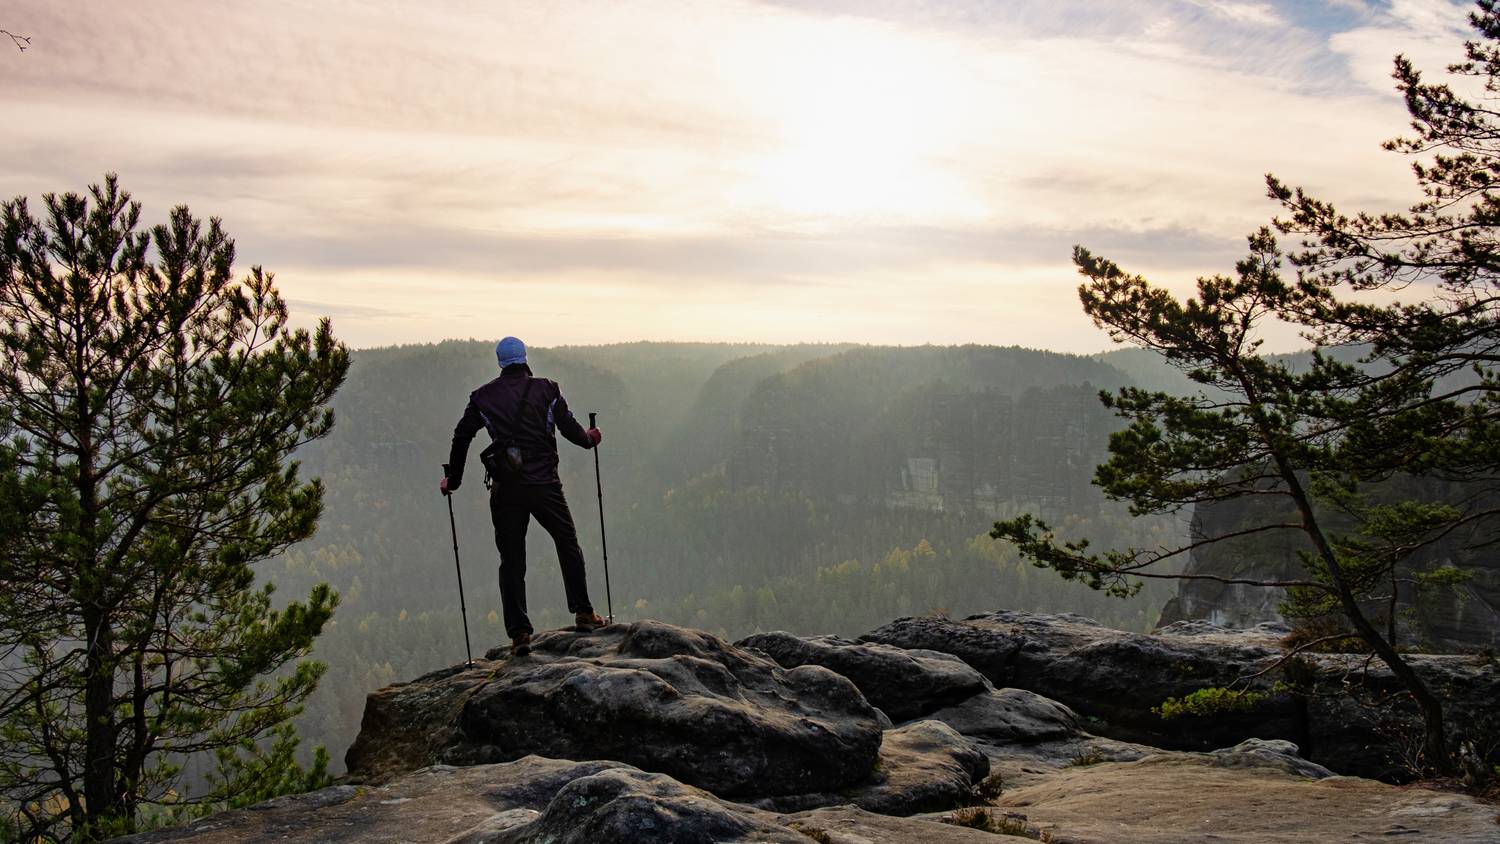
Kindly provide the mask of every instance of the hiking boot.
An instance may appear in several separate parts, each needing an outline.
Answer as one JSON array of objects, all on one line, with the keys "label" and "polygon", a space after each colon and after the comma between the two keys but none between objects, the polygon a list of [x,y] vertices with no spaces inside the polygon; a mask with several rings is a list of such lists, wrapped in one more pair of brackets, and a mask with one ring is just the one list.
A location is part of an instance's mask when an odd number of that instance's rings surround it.
[{"label": "hiking boot", "polygon": [[579,632],[592,632],[606,625],[607,621],[592,611],[587,613],[577,613],[575,616],[575,629]]},{"label": "hiking boot", "polygon": [[511,656],[516,657],[527,656],[531,651],[531,634],[525,633],[512,639],[510,646]]}]

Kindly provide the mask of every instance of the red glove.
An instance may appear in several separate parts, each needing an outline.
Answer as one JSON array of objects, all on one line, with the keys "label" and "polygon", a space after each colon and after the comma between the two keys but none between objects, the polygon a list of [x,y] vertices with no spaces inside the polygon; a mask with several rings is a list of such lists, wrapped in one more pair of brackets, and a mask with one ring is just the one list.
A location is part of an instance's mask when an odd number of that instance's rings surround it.
[{"label": "red glove", "polygon": [[450,487],[450,478],[444,477],[440,482],[439,488],[441,493],[444,495],[451,495],[455,487]]},{"label": "red glove", "polygon": [[591,447],[597,447],[602,440],[602,434],[596,427],[594,428],[587,429],[586,434],[591,443]]}]

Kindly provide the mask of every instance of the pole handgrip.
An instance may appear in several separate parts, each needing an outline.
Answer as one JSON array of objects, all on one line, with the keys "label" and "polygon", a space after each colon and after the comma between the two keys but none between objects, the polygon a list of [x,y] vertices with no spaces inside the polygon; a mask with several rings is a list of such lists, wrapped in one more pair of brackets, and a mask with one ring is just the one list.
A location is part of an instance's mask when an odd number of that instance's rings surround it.
[{"label": "pole handgrip", "polygon": [[589,428],[597,428],[596,421],[597,412],[589,412]]}]

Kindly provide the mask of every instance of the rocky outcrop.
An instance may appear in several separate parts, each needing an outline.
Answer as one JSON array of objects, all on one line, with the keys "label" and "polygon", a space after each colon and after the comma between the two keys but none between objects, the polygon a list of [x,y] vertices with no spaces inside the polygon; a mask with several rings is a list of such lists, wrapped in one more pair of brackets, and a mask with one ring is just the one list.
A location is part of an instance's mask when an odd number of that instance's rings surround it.
[{"label": "rocky outcrop", "polygon": [[860,638],[897,647],[943,651],[957,656],[980,670],[995,686],[1026,689],[1062,703],[1084,716],[1086,730],[1118,739],[1176,749],[1209,749],[1232,745],[1252,736],[1298,739],[1298,707],[1288,696],[1253,715],[1224,716],[1186,731],[1179,724],[1165,723],[1150,710],[1169,696],[1183,696],[1203,687],[1226,685],[1250,669],[1272,664],[1280,653],[1273,637],[1140,635],[1106,628],[1088,619],[1067,614],[1043,615],[1004,611],[955,620],[929,617],[899,619]]},{"label": "rocky outcrop", "polygon": [[[1442,651],[1500,647],[1500,557],[1493,553],[1494,521],[1480,520],[1462,526],[1420,549],[1397,568],[1402,580],[1396,610],[1400,644],[1415,644]],[[1306,574],[1301,555],[1313,549],[1303,533],[1289,529],[1232,539],[1193,548],[1184,572],[1209,578],[1180,581],[1177,594],[1164,608],[1158,626],[1186,620],[1204,620],[1229,627],[1250,627],[1262,622],[1283,620],[1278,609],[1287,597],[1284,589],[1220,582],[1210,577],[1276,581],[1300,579]],[[1240,499],[1196,506],[1193,513],[1192,536],[1224,536],[1247,525],[1296,522],[1294,507],[1285,499],[1263,497],[1255,501]],[[1494,492],[1473,484],[1464,485],[1423,478],[1399,477],[1376,492],[1381,500],[1461,501],[1478,496],[1470,505],[1477,511],[1492,510],[1500,503]],[[1417,592],[1414,575],[1450,565],[1464,572],[1467,579],[1455,585],[1427,587]],[[1382,601],[1367,608],[1372,618],[1383,626],[1388,609]],[[1328,515],[1329,522],[1341,528],[1347,520]]]},{"label": "rocky outcrop", "polygon": [[[505,660],[495,651],[473,667],[439,672],[370,694],[362,736],[348,755],[355,778],[349,783],[133,838],[132,842],[353,841],[541,844],[631,842],[920,842],[993,840],[991,832],[1059,842],[1187,842],[1213,835],[1226,842],[1340,840],[1398,835],[1463,842],[1496,840],[1493,808],[1461,796],[1332,775],[1348,759],[1371,765],[1351,743],[1374,732],[1347,695],[1319,695],[1292,708],[1292,722],[1322,730],[1315,748],[1349,754],[1330,761],[1275,734],[1205,746],[1222,724],[1148,721],[1140,714],[1163,697],[1218,683],[1276,658],[1278,630],[1228,631],[1197,621],[1153,636],[1121,633],[1076,617],[994,613],[963,620],[901,619],[872,633],[864,644],[823,637],[800,644],[785,634],[759,640],[766,648],[738,647],[698,632],[647,621],[583,634],[558,631],[537,636],[533,656]],[[1419,666],[1455,701],[1456,732],[1494,718],[1500,671],[1467,656],[1447,661],[1425,656]],[[1390,679],[1344,657],[1328,656],[1307,667],[1314,683],[1358,682],[1377,694]],[[1094,730],[1156,736],[1176,728],[1202,752],[1182,752],[1093,734]],[[1276,697],[1230,720],[1244,729],[1281,723],[1287,702]],[[897,726],[866,700],[862,687],[896,712],[926,715]],[[526,748],[542,748],[571,760],[530,755]],[[836,663],[860,678],[853,682],[827,667]],[[1067,706],[1042,694],[1074,695]]]},{"label": "rocky outcrop", "polygon": [[761,650],[785,668],[813,665],[825,667],[852,680],[868,701],[896,722],[917,718],[947,705],[959,702],[986,690],[987,685],[983,676],[964,661],[947,653],[900,648],[874,643],[860,643],[833,636],[802,638],[783,631],[754,635],[738,641],[735,645]]},{"label": "rocky outcrop", "polygon": [[[956,620],[937,618],[902,618],[861,637],[865,641],[951,653],[972,664],[997,686],[1025,689],[1055,700],[1078,714],[1084,730],[1123,741],[1179,750],[1203,750],[1231,746],[1251,737],[1296,742],[1308,758],[1342,773],[1400,779],[1404,761],[1394,751],[1421,731],[1413,709],[1401,706],[1401,687],[1381,663],[1342,655],[1306,654],[1288,669],[1278,668],[1248,682],[1270,694],[1240,711],[1165,720],[1152,710],[1169,697],[1182,697],[1205,687],[1223,686],[1273,667],[1285,653],[1278,642],[1286,628],[1273,624],[1236,632],[1203,622],[1181,622],[1148,635],[1114,630],[1077,616],[998,612]],[[1448,702],[1453,730],[1475,737],[1500,735],[1500,716],[1492,702],[1500,698],[1500,666],[1471,657],[1411,655],[1408,660]],[[1291,680],[1313,691],[1307,696],[1271,692],[1274,682]]]},{"label": "rocky outcrop", "polygon": [[1255,747],[1204,754],[1161,752],[1130,763],[1086,763],[1058,769],[1041,782],[1010,790],[994,804],[911,817],[891,817],[844,805],[782,815],[725,800],[667,777],[611,762],[582,763],[529,757],[514,762],[458,768],[439,766],[408,773],[380,786],[342,785],[212,816],[184,826],[119,839],[117,844],[243,844],[266,841],[315,844],[597,844],[748,842],[863,844],[978,844],[996,841],[993,831],[1069,844],[1194,844],[1210,839],[1230,844],[1395,839],[1475,844],[1496,841],[1495,807],[1464,796],[1343,777],[1308,776],[1293,758],[1278,758],[1286,748]]},{"label": "rocky outcrop", "polygon": [[474,669],[380,691],[370,697],[360,736],[346,756],[351,777],[375,780],[437,762],[472,764],[503,761],[533,754],[566,759],[613,759],[665,774],[724,796],[759,796],[840,790],[865,780],[874,765],[881,741],[880,717],[847,679],[816,665],[785,670],[769,659],[702,633],[653,622],[608,627],[587,635],[555,630],[535,637],[532,655],[514,660],[479,662]]}]

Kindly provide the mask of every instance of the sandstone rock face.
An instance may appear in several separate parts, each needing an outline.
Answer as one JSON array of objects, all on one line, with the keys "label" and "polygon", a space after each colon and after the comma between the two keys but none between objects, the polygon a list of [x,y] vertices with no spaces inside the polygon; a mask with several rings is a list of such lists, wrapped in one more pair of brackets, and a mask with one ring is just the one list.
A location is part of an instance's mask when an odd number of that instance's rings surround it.
[{"label": "sandstone rock face", "polygon": [[[1419,711],[1408,701],[1401,685],[1385,665],[1355,655],[1317,655],[1310,661],[1317,667],[1319,695],[1306,702],[1307,737],[1302,744],[1304,755],[1337,771],[1391,780],[1403,780],[1408,763],[1399,754],[1404,747],[1416,748],[1420,743]],[[1488,765],[1500,764],[1500,748],[1493,743],[1500,734],[1500,667],[1494,660],[1462,655],[1406,655],[1407,660],[1434,692],[1443,698],[1450,741],[1456,746],[1469,741],[1489,756]],[[1370,700],[1392,702],[1380,708],[1369,705]],[[1357,696],[1345,693],[1347,688],[1358,690]]]},{"label": "sandstone rock face", "polygon": [[368,694],[359,735],[346,753],[346,765],[354,780],[382,781],[394,775],[429,765],[449,762],[466,763],[458,730],[458,718],[463,702],[490,676],[491,666],[478,662],[473,668],[458,667],[430,673],[408,683],[396,683]]},{"label": "sandstone rock face", "polygon": [[984,677],[964,661],[950,654],[933,651],[912,650],[873,643],[859,643],[833,636],[802,638],[782,631],[754,635],[738,641],[736,646],[759,649],[785,668],[813,665],[823,666],[852,680],[869,702],[897,722],[917,718],[950,704],[959,702],[988,689]]},{"label": "sandstone rock face", "polygon": [[[1170,749],[1205,750],[1232,746],[1251,737],[1295,742],[1307,758],[1343,774],[1400,779],[1404,761],[1392,754],[1393,736],[1420,734],[1413,709],[1367,708],[1358,700],[1399,697],[1400,687],[1383,664],[1340,655],[1306,655],[1303,664],[1317,693],[1309,700],[1278,693],[1244,712],[1163,720],[1151,710],[1168,697],[1182,697],[1198,689],[1226,684],[1269,667],[1283,654],[1278,642],[1286,629],[1274,623],[1236,632],[1201,621],[1177,623],[1148,636],[1113,630],[1077,616],[998,612],[957,620],[930,618],[901,618],[866,635],[863,640],[953,653],[981,670],[996,685],[1026,689],[1055,700],[1078,713],[1083,730],[1116,739]],[[1448,702],[1454,732],[1500,734],[1500,714],[1492,703],[1500,697],[1500,667],[1469,656],[1409,656],[1409,661]],[[972,722],[950,720],[951,713],[934,713],[967,734],[976,736]],[[1282,676],[1273,672],[1252,682],[1265,689]],[[962,712],[982,705],[971,701],[957,708]],[[1347,694],[1351,685],[1363,691],[1357,699]]]},{"label": "sandstone rock face", "polygon": [[[1500,646],[1500,560],[1489,546],[1494,530],[1493,522],[1480,521],[1464,527],[1423,548],[1397,569],[1403,579],[1442,566],[1456,566],[1468,574],[1468,580],[1456,586],[1428,590],[1420,595],[1404,587],[1399,595],[1397,612],[1405,644],[1422,644],[1441,649],[1468,649]],[[1185,572],[1245,579],[1284,580],[1301,577],[1305,571],[1298,552],[1313,550],[1303,534],[1294,530],[1261,534],[1198,547],[1192,551]],[[1182,580],[1176,596],[1163,610],[1159,626],[1182,620],[1204,620],[1230,627],[1249,627],[1261,622],[1281,620],[1278,607],[1286,599],[1285,590],[1205,580]],[[1296,521],[1291,502],[1238,500],[1196,506],[1192,526],[1194,536],[1223,535],[1248,524]],[[1476,489],[1427,479],[1402,478],[1383,493],[1390,501],[1405,497],[1433,501],[1458,501],[1473,495]],[[1495,507],[1494,493],[1479,489],[1478,510]],[[1372,605],[1370,612],[1380,624],[1386,609]]]},{"label": "sandstone rock face", "polygon": [[1026,689],[1060,702],[1085,717],[1084,729],[1114,738],[1169,748],[1206,750],[1231,745],[1250,737],[1299,739],[1296,707],[1288,698],[1253,716],[1228,716],[1184,730],[1179,723],[1165,723],[1150,710],[1168,696],[1183,696],[1203,687],[1229,684],[1248,667],[1265,667],[1279,655],[1271,638],[1150,636],[1114,630],[1078,616],[1001,611],[957,620],[934,618],[901,618],[860,638],[899,647],[938,650],[956,655],[983,672],[996,686]]},{"label": "sandstone rock face", "polygon": [[[701,633],[654,622],[612,626],[590,634],[555,631],[537,635],[531,657],[479,663],[475,670],[383,690],[371,696],[360,737],[348,755],[351,776],[378,779],[432,762],[497,762],[533,754],[565,759],[613,759],[672,776],[723,796],[756,796],[840,790],[866,779],[875,762],[881,741],[880,717],[847,679],[816,665],[785,670],[767,658]],[[409,724],[399,719],[420,709],[424,713]]]}]

